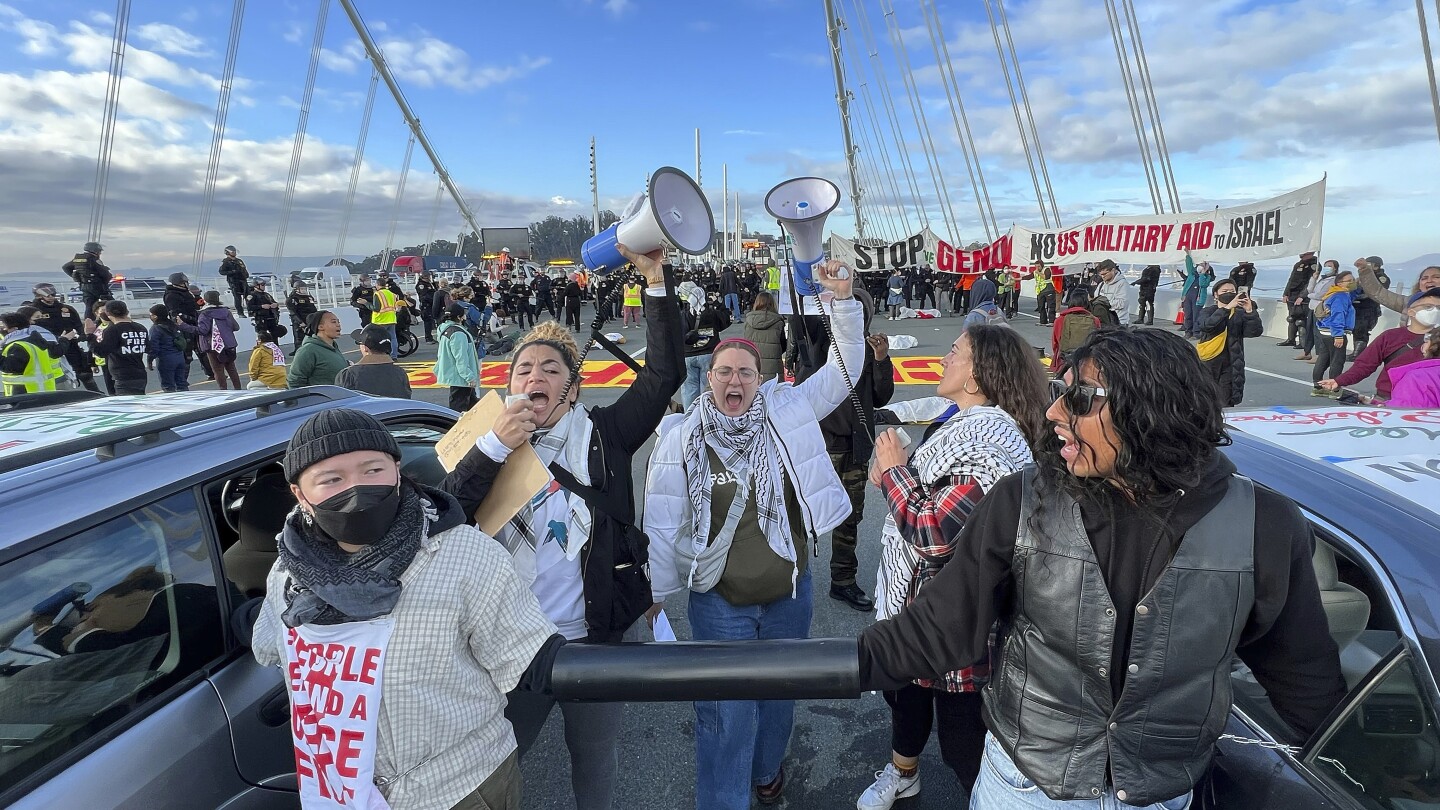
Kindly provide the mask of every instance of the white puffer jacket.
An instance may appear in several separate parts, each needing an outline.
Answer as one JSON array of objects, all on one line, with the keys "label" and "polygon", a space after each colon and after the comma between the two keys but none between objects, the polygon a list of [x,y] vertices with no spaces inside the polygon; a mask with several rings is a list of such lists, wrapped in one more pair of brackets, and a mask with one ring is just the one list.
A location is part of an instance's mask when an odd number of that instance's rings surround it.
[{"label": "white puffer jacket", "polygon": [[[765,398],[768,434],[777,443],[783,472],[794,488],[805,525],[806,536],[813,539],[839,525],[851,512],[850,500],[830,460],[818,422],[849,398],[850,389],[836,359],[837,349],[852,380],[857,378],[865,356],[863,312],[860,302],[852,299],[834,303],[832,322],[835,343],[831,348],[828,363],[800,385],[770,381],[759,387]],[[657,603],[685,587],[690,571],[690,560],[683,549],[694,548],[691,533],[693,506],[689,500],[683,455],[685,443],[684,429],[665,429],[662,424],[662,435],[651,457],[644,499],[644,529],[648,535],[652,593]],[[776,554],[793,563],[804,549],[796,550],[790,537],[769,537],[769,544]],[[683,428],[683,419],[668,423]]]}]

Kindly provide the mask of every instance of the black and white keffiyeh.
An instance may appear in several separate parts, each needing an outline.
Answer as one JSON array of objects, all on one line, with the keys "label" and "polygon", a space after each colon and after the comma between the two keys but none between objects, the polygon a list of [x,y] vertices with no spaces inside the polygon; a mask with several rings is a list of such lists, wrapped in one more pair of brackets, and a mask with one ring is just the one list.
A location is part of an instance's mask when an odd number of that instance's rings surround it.
[{"label": "black and white keffiyeh", "polygon": [[708,540],[711,520],[711,492],[709,463],[706,454],[706,444],[715,450],[724,468],[733,472],[748,471],[760,528],[766,537],[785,537],[790,530],[784,507],[781,471],[774,437],[768,431],[763,393],[757,392],[749,410],[736,417],[728,417],[717,408],[711,394],[703,394],[685,422],[684,464],[687,474],[687,489],[693,509],[692,522],[693,537],[702,543]]}]

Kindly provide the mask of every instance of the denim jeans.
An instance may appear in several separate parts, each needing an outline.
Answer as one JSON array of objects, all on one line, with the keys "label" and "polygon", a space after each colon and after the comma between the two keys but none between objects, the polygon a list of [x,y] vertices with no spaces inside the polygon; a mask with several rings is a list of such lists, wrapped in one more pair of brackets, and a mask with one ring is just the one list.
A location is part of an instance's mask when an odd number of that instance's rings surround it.
[{"label": "denim jeans", "polygon": [[735,321],[739,321],[743,320],[743,313],[741,312],[740,297],[735,293],[725,294],[723,301],[724,305],[730,310]]},{"label": "denim jeans", "polygon": [[188,391],[188,364],[183,353],[177,352],[162,352],[157,357],[157,366],[162,390],[166,392],[177,391]]},{"label": "denim jeans", "polygon": [[390,342],[390,354],[392,361],[396,360],[398,357],[397,353],[398,349],[398,335],[397,324],[393,323],[382,325],[387,330]]},{"label": "denim jeans", "polygon": [[[1037,785],[1020,771],[991,734],[986,734],[985,749],[979,777],[971,794],[969,810],[1028,810],[1046,808],[1062,808],[1066,810],[1135,810],[1134,806],[1120,802],[1112,786],[1097,798],[1060,801],[1051,799],[1043,793]],[[1192,803],[1192,791],[1178,797],[1146,806],[1147,810],[1188,810]]]},{"label": "denim jeans", "polygon": [[1184,293],[1182,304],[1182,309],[1184,322],[1182,326],[1184,335],[1188,338],[1195,334],[1195,318],[1202,308],[1199,302],[1199,292],[1198,287],[1192,287]]},{"label": "denim jeans", "polygon": [[[696,810],[750,810],[753,786],[771,783],[779,773],[793,727],[794,701],[696,701]],[[808,571],[799,577],[794,598],[786,597],[764,605],[734,606],[714,591],[690,594],[689,617],[694,640],[738,640],[808,638],[812,612],[811,575]]]},{"label": "denim jeans", "polygon": [[686,377],[681,390],[682,404],[687,414],[691,409],[694,401],[706,388],[706,377],[710,367],[711,355],[699,355],[685,358]]}]

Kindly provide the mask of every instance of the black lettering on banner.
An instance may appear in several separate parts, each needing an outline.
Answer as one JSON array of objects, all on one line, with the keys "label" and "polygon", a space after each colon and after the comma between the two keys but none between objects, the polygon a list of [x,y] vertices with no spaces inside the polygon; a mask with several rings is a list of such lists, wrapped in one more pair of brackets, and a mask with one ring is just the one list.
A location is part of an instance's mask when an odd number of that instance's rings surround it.
[{"label": "black lettering on banner", "polygon": [[1245,249],[1283,244],[1285,240],[1281,230],[1281,209],[1275,209],[1265,212],[1259,212],[1231,219],[1228,235],[1217,238],[1217,249]]},{"label": "black lettering on banner", "polygon": [[890,262],[892,267],[903,267],[908,264],[906,252],[906,242],[892,243],[889,247],[889,254]]},{"label": "black lettering on banner", "polygon": [[856,270],[867,270],[872,268],[874,264],[873,260],[870,254],[870,247],[857,243],[854,246],[856,257]]},{"label": "black lettering on banner", "polygon": [[1031,264],[1041,261],[1050,262],[1055,258],[1056,242],[1055,233],[1031,233]]},{"label": "black lettering on banner", "polygon": [[924,251],[924,239],[923,234],[916,234],[909,238],[908,243],[908,255],[909,262],[917,265],[921,263],[921,257]]}]

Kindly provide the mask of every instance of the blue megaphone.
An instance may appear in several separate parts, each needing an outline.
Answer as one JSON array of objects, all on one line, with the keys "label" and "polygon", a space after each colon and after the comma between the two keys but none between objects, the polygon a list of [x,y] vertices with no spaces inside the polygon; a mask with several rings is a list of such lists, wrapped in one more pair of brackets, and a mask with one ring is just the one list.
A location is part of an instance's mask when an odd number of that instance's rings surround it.
[{"label": "blue megaphone", "polygon": [[604,275],[623,267],[628,263],[615,245],[621,244],[638,253],[647,253],[665,244],[672,245],[684,253],[693,255],[705,252],[713,243],[715,230],[712,210],[702,191],[686,173],[673,167],[662,167],[651,176],[647,191],[637,196],[627,208],[620,221],[585,242],[581,252],[582,261],[591,272]]},{"label": "blue megaphone", "polygon": [[823,259],[823,228],[826,217],[835,210],[840,200],[840,190],[834,183],[819,177],[802,177],[783,182],[770,190],[765,197],[765,208],[792,236],[794,265],[792,282],[797,293],[803,296],[817,295],[821,288],[814,282],[813,267]]}]

